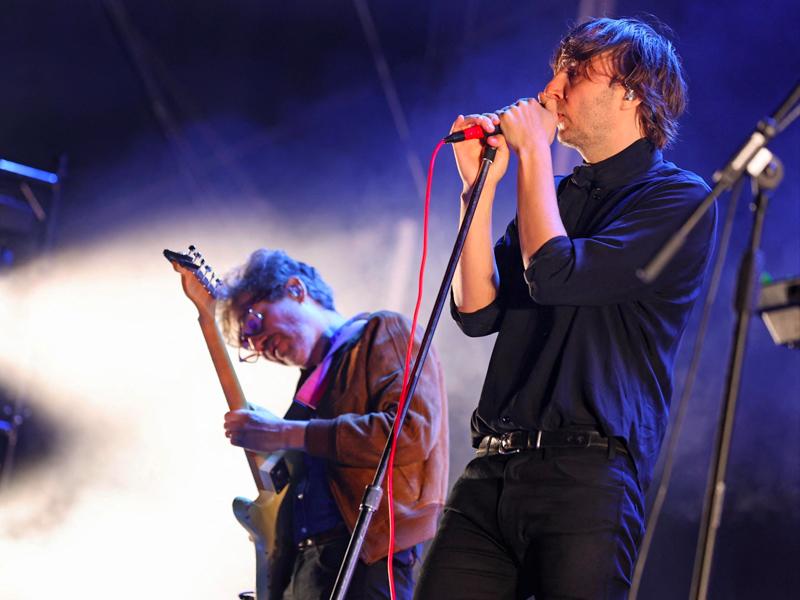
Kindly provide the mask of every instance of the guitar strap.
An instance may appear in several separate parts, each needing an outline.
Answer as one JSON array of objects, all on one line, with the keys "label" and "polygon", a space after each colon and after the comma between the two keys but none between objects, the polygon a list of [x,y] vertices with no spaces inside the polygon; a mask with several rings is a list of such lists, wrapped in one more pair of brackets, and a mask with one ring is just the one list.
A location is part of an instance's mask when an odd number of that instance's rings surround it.
[{"label": "guitar strap", "polygon": [[331,364],[334,353],[346,342],[359,332],[367,323],[367,319],[355,319],[347,322],[334,333],[331,339],[330,347],[325,356],[299,389],[295,396],[296,401],[315,410],[324,390],[326,377]]}]

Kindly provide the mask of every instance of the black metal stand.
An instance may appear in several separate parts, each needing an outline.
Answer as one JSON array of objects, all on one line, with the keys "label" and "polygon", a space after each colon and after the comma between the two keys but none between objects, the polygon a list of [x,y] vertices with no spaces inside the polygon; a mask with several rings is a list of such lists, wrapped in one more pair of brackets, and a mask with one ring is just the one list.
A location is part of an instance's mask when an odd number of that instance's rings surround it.
[{"label": "black metal stand", "polygon": [[[67,154],[61,154],[56,173],[40,172],[36,175],[29,174],[36,170],[19,164],[28,172],[12,171],[21,180],[20,189],[30,189],[26,180],[36,180],[50,184],[51,200],[46,214],[41,208],[32,192],[25,198],[44,226],[44,232],[26,232],[40,240],[37,244],[37,253],[40,260],[39,269],[49,269],[62,198],[64,181],[67,174]],[[31,376],[27,376],[15,392],[13,410],[6,406],[8,422],[0,414],[0,435],[5,434],[7,438],[6,446],[0,453],[0,496],[8,489],[13,470],[20,430],[24,421],[33,413],[26,403]],[[25,361],[30,362],[31,350],[26,354]],[[45,179],[41,176],[54,176],[54,179]],[[0,195],[0,205],[2,205],[2,195]],[[4,229],[0,225],[0,232]]]},{"label": "black metal stand", "polygon": [[436,300],[413,367],[408,386],[407,400],[402,410],[396,417],[372,483],[367,488],[361,504],[358,518],[330,600],[344,600],[372,517],[379,507],[383,492],[381,487],[388,467],[388,461],[395,432],[401,428],[407,414],[420,373],[428,352],[440,316],[447,299],[457,263],[461,254],[484,184],[486,176],[496,154],[496,149],[486,145],[480,171],[475,184]]},{"label": "black metal stand", "polygon": [[800,99],[800,83],[798,83],[771,117],[762,119],[757,125],[756,129],[723,168],[714,174],[715,187],[684,225],[676,232],[646,267],[637,271],[637,276],[646,283],[653,282],[683,245],[686,238],[721,193],[738,182],[747,171],[758,182],[754,208],[756,215],[750,239],[750,248],[741,261],[735,304],[737,320],[719,423],[716,433],[712,461],[706,493],[691,590],[691,600],[705,600],[707,592],[716,534],[720,521],[725,487],[724,478],[730,446],[730,441],[742,369],[748,326],[758,285],[756,279],[759,261],[759,247],[768,198],[763,190],[776,188],[782,178],[782,165],[766,148],[767,144],[797,117],[797,104]]},{"label": "black metal stand", "polygon": [[754,308],[759,287],[758,278],[762,262],[760,244],[769,197],[764,190],[777,188],[782,178],[782,165],[772,156],[773,161],[754,180],[757,191],[753,206],[755,215],[751,231],[749,246],[740,264],[734,304],[737,315],[723,401],[720,410],[720,418],[716,433],[701,522],[690,596],[691,600],[706,600],[717,531],[720,524],[725,491],[725,477],[740,383],[741,379],[750,319]]}]

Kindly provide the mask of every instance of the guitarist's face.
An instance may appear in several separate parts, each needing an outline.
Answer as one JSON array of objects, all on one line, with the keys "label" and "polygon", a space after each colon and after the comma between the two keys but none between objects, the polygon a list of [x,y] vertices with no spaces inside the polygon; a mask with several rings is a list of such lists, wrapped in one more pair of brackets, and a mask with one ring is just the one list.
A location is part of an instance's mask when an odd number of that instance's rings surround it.
[{"label": "guitarist's face", "polygon": [[252,312],[263,316],[261,329],[249,339],[255,350],[269,361],[289,366],[307,367],[313,350],[321,334],[314,317],[314,308],[308,300],[303,301],[292,295],[288,295],[274,302],[261,301],[251,306]]}]

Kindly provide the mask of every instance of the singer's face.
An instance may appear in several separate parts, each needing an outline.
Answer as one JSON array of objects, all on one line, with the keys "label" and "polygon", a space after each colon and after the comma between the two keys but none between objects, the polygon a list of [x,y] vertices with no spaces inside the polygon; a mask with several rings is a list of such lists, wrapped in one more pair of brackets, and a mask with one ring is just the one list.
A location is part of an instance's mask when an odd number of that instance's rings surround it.
[{"label": "singer's face", "polygon": [[575,148],[585,156],[593,154],[592,149],[605,146],[618,130],[621,103],[624,90],[619,84],[612,83],[610,63],[606,57],[599,56],[591,59],[591,64],[584,66],[572,61],[565,61],[545,88],[545,94],[557,100],[558,124],[557,138],[563,145]]}]

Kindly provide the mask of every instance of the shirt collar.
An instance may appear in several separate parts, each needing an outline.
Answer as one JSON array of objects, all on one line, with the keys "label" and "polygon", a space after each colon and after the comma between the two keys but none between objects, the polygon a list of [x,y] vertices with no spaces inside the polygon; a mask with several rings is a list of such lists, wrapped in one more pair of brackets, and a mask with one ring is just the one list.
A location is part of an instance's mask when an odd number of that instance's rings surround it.
[{"label": "shirt collar", "polygon": [[633,180],[649,170],[660,158],[661,154],[648,138],[641,138],[620,152],[602,161],[593,164],[587,163],[575,168],[570,180],[579,187],[588,188],[595,187],[604,188],[613,183],[617,184],[622,183],[626,180]]},{"label": "shirt collar", "polygon": [[337,342],[339,337],[349,329],[349,327],[357,321],[365,321],[369,318],[369,313],[359,313],[346,321],[333,333],[327,342],[324,351],[326,355],[330,352],[331,347]]}]

